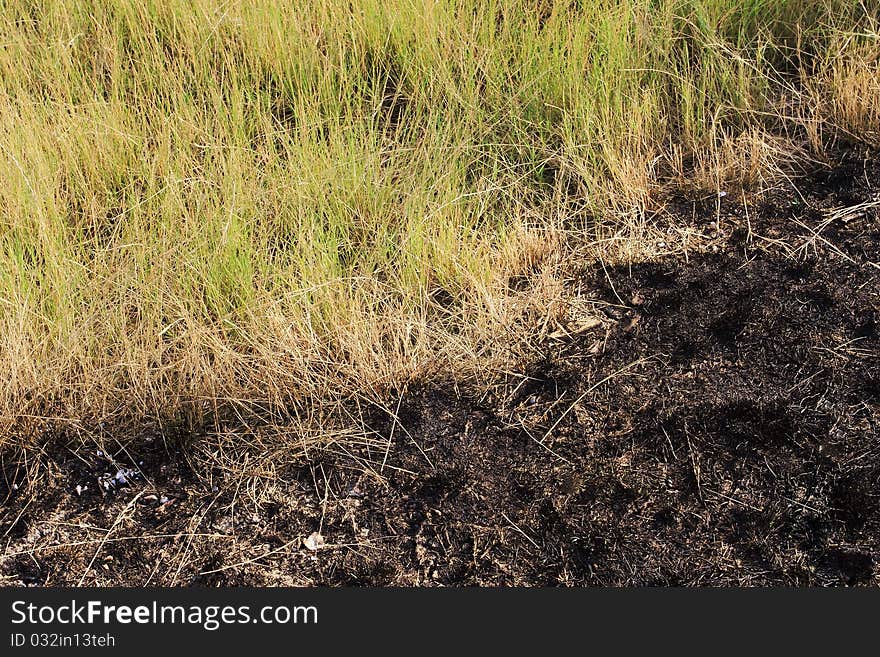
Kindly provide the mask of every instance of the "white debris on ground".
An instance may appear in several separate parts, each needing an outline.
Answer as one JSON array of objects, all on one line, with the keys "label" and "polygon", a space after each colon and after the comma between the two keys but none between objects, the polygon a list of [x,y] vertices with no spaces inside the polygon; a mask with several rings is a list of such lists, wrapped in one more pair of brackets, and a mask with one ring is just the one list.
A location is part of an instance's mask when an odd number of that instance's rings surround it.
[{"label": "white debris on ground", "polygon": [[312,532],[303,542],[304,546],[309,550],[316,551],[325,545],[325,541],[323,536],[317,532]]},{"label": "white debris on ground", "polygon": [[136,480],[142,476],[138,470],[131,468],[121,467],[113,474],[106,472],[98,478],[99,487],[106,492],[108,492],[116,488],[130,483]]}]

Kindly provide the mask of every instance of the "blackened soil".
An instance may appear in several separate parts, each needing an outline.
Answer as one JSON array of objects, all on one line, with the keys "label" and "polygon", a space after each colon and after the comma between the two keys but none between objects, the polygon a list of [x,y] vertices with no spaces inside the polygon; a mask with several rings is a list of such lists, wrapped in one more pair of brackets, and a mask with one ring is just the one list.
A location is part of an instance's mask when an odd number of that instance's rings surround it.
[{"label": "blackened soil", "polygon": [[[238,481],[233,491],[220,474],[198,479],[177,448],[157,440],[136,442],[112,458],[84,448],[49,447],[36,477],[23,461],[6,462],[0,530],[4,534],[3,581],[8,584],[407,585],[863,585],[880,583],[880,225],[880,161],[852,158],[749,203],[672,201],[696,229],[713,237],[705,252],[613,269],[591,264],[575,274],[573,303],[595,316],[590,329],[546,340],[543,354],[487,391],[472,392],[438,384],[404,394],[394,420],[379,412],[368,420],[389,449],[362,444],[327,449],[299,467]],[[108,485],[123,460],[141,471]]]}]

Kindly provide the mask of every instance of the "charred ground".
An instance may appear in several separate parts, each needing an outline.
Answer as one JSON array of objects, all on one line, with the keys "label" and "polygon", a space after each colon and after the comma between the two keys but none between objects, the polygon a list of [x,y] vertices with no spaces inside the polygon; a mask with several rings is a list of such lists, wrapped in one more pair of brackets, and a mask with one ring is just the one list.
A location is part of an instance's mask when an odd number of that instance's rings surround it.
[{"label": "charred ground", "polygon": [[[235,486],[190,464],[184,442],[155,436],[133,441],[112,457],[59,437],[28,457],[8,453],[2,467],[0,524],[5,547],[0,569],[5,584],[155,584],[574,585],[877,584],[880,579],[880,232],[880,160],[851,153],[836,164],[768,192],[747,207],[731,199],[672,200],[669,206],[714,240],[708,251],[613,269],[594,263],[573,274],[573,302],[592,315],[591,329],[553,335],[523,371],[478,392],[439,383],[403,394],[394,420],[379,412],[366,420],[390,448],[345,447],[312,454],[301,466]],[[248,496],[241,485],[260,489]]]}]

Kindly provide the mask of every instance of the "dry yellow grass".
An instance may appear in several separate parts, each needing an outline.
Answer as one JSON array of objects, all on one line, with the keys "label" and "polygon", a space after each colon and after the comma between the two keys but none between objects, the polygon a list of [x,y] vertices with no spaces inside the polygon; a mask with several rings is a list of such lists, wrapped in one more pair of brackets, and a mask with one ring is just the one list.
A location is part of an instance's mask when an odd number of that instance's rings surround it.
[{"label": "dry yellow grass", "polygon": [[[555,312],[563,254],[612,239],[629,244],[620,257],[650,256],[647,216],[670,187],[698,190],[761,184],[796,159],[820,153],[833,133],[876,144],[880,113],[877,7],[848,2],[691,0],[546,2],[376,0],[224,3],[208,0],[71,2],[0,0],[0,441],[30,437],[46,420],[86,428],[112,423],[176,420],[199,423],[225,415],[267,423],[321,423],[344,400],[357,396],[377,402],[412,379],[441,373],[487,374],[526,351],[541,317]],[[519,276],[532,278],[527,291],[514,291],[508,283]]]}]

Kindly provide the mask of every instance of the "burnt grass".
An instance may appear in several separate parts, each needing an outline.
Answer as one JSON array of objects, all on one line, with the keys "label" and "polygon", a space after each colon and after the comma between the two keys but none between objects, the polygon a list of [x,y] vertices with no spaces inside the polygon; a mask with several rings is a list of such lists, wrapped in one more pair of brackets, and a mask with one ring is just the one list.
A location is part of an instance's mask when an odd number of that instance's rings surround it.
[{"label": "burnt grass", "polygon": [[[839,162],[764,194],[747,208],[732,199],[670,200],[672,210],[715,239],[703,252],[611,269],[590,263],[574,273],[572,286],[601,321],[587,332],[546,340],[538,357],[491,388],[478,391],[437,383],[402,394],[396,420],[377,412],[366,420],[390,444],[387,454],[369,447],[328,448],[296,466],[229,485],[220,473],[196,472],[183,443],[158,436],[131,440],[112,457],[58,438],[36,456],[5,455],[0,530],[4,537],[2,583],[11,585],[610,585],[870,585],[880,583],[880,224],[877,205],[829,216],[829,211],[880,201],[880,159],[851,152]],[[108,483],[121,464],[137,464],[137,472]],[[303,539],[319,531],[326,544],[311,551]]]}]

